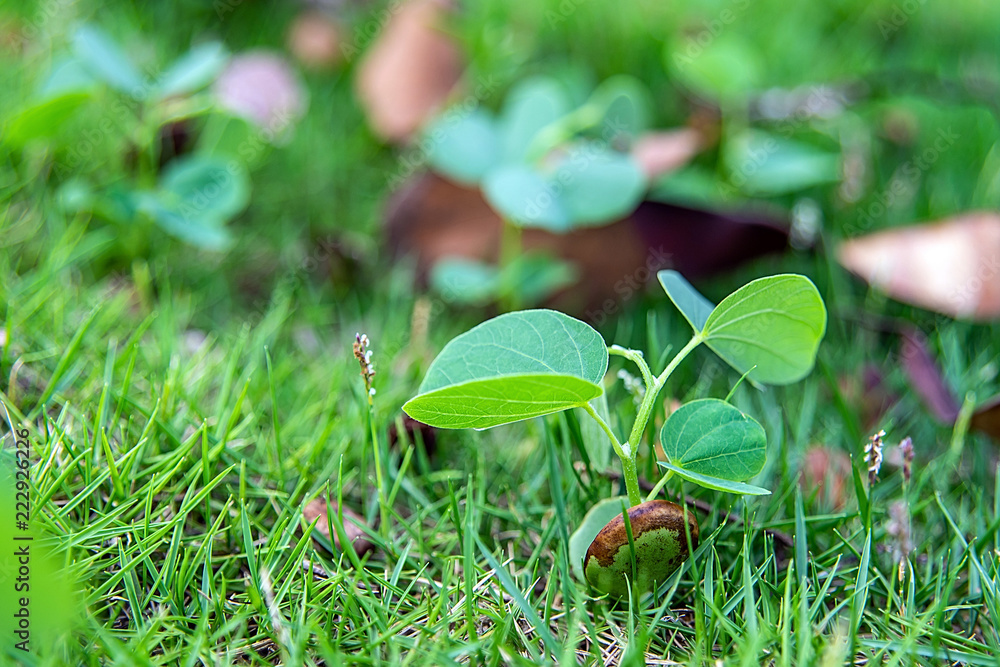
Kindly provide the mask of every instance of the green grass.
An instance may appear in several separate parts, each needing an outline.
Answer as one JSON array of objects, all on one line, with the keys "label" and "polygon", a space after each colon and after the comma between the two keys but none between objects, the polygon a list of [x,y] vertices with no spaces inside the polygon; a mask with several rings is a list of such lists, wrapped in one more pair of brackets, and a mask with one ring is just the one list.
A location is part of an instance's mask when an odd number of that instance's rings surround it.
[{"label": "green grass", "polygon": [[[5,317],[11,343],[4,351],[5,401],[17,421],[33,424],[36,526],[48,535],[78,582],[82,615],[74,638],[66,643],[70,664],[356,664],[549,663],[554,659],[596,662],[628,650],[695,663],[722,658],[729,664],[838,664],[853,653],[904,664],[957,661],[993,665],[998,650],[996,549],[1000,548],[994,453],[987,442],[958,432],[959,461],[949,460],[947,430],[928,425],[925,415],[894,414],[890,443],[906,432],[916,433],[917,471],[904,497],[900,471],[887,467],[871,494],[850,484],[846,507],[832,511],[810,492],[798,498],[795,483],[801,451],[816,437],[853,452],[860,471],[861,442],[850,440],[835,405],[836,384],[819,371],[797,389],[760,394],[740,388],[734,400],[764,422],[773,443],[766,479],[774,495],[746,502],[699,490],[703,542],[695,557],[655,598],[617,606],[592,598],[571,576],[566,537],[592,502],[616,491],[612,477],[584,464],[573,418],[559,417],[483,432],[443,432],[434,458],[412,443],[387,451],[386,430],[428,363],[428,350],[407,341],[413,298],[404,290],[379,294],[363,305],[315,301],[308,291],[277,292],[254,326],[237,321],[207,336],[190,327],[202,298],[177,286],[161,269],[152,271],[161,292],[149,308],[130,280],[81,281],[80,269],[95,251],[78,225],[54,226],[48,254],[29,270],[17,272],[20,244],[8,246],[3,260]],[[309,499],[328,496],[362,512],[376,550],[363,561],[331,554],[314,542],[300,512]],[[349,345],[357,328],[370,333],[379,374],[373,416],[378,445],[371,443],[364,389]],[[901,582],[886,528],[890,503],[905,499],[912,514],[914,548]],[[736,379],[702,355],[672,391],[702,394]],[[845,369],[865,357],[830,359],[849,343],[835,330],[825,344],[827,365]],[[436,318],[434,341],[441,341],[463,325]],[[614,388],[611,402],[626,411],[624,391]],[[386,473],[379,489],[374,476],[375,455]],[[673,322],[662,333],[681,336],[683,323]],[[384,498],[389,521],[377,521]]]},{"label": "green grass", "polygon": [[[790,270],[813,276],[831,311],[816,371],[796,386],[760,392],[741,384],[732,401],[760,421],[769,435],[768,465],[756,481],[773,495],[747,500],[671,483],[666,492],[696,506],[703,540],[694,557],[652,597],[611,605],[573,579],[567,538],[595,501],[623,491],[616,470],[583,447],[577,416],[566,414],[480,432],[438,432],[436,453],[405,439],[390,449],[387,436],[436,352],[452,337],[488,316],[413,293],[411,272],[380,255],[377,224],[387,176],[397,167],[392,154],[365,131],[348,70],[331,75],[308,74],[311,108],[290,145],[275,149],[254,176],[253,203],[233,225],[240,239],[225,257],[199,252],[160,236],[136,257],[122,252],[112,227],[98,219],[64,214],[43,152],[0,150],[0,398],[15,422],[29,425],[34,528],[53,553],[33,571],[52,578],[32,599],[53,613],[33,616],[33,656],[6,649],[0,663],[38,665],[638,664],[835,665],[862,660],[893,665],[997,664],[1000,653],[1000,496],[996,442],[933,420],[902,374],[895,340],[865,324],[875,315],[914,322],[925,331],[955,394],[981,400],[1000,392],[998,326],[955,322],[869,295],[823,251],[767,259],[699,285],[715,301],[751,277]],[[549,23],[546,4],[484,2],[454,27],[475,57],[475,73],[505,82],[544,65],[585,62],[600,76],[628,70],[651,81],[665,126],[684,121],[677,92],[658,59],[671,36],[651,32],[637,14],[582,4],[574,22]],[[995,204],[982,163],[1000,133],[974,99],[910,102],[901,92],[863,107],[855,118],[869,137],[878,137],[883,105],[901,105],[930,128],[959,124],[962,137],[928,172],[918,195],[884,225]],[[870,19],[846,21],[820,79],[858,68],[882,86],[900,66],[956,78],[964,65],[956,55],[925,61],[921,31],[939,32],[978,53],[991,53],[987,20],[945,30],[941,11],[927,4],[894,39],[883,43]],[[220,35],[232,49],[282,42],[280,17],[245,2],[221,23],[208,5],[185,8],[182,23],[166,5],[107,13],[106,26],[117,37],[153,34],[151,49],[173,58],[203,31]],[[634,302],[602,331],[607,341],[641,350],[653,361],[665,345],[682,346],[690,330],[656,291]],[[339,500],[364,516],[374,550],[363,558],[328,551],[301,514],[314,498]],[[663,398],[724,397],[739,377],[706,350],[697,350],[672,376]],[[817,443],[852,455],[856,479],[847,478],[840,507],[797,482],[805,451]],[[890,446],[911,435],[918,457],[910,485],[890,462],[870,490],[861,458],[867,437],[884,427]],[[779,40],[795,21],[772,21],[781,3],[768,3],[734,30],[771,30],[775,84],[794,85],[804,73],[780,54],[797,48]],[[37,53],[0,59],[3,102],[25,99],[45,58]],[[878,365],[896,402],[876,423],[866,421],[873,399],[858,391],[866,364]],[[826,248],[857,221],[830,190],[810,191],[824,211]],[[356,331],[369,334],[375,354],[377,395],[370,410],[351,344]],[[882,192],[911,149],[876,150],[871,194]],[[912,547],[901,579],[890,507],[908,507]],[[608,386],[613,428],[619,431],[635,417],[631,396],[616,382]],[[862,6],[848,1],[820,10],[815,26],[833,24]],[[650,427],[639,473],[655,483]],[[539,28],[537,41],[505,34],[505,23]],[[53,640],[68,609],[77,614],[69,634]],[[106,177],[124,179],[125,166],[111,164]],[[686,6],[676,11],[694,22],[703,16]],[[103,18],[92,6],[76,18]]]}]

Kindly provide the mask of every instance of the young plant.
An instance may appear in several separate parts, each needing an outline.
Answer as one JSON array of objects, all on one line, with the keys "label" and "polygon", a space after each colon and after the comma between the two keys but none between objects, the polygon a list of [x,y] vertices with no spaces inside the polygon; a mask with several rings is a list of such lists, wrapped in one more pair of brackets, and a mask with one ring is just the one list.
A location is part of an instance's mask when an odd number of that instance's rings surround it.
[{"label": "young plant", "polygon": [[[599,333],[583,322],[552,310],[531,310],[508,313],[486,321],[448,343],[430,367],[417,395],[405,404],[403,410],[415,419],[439,428],[487,428],[580,407],[592,417],[607,436],[621,463],[630,509],[626,515],[618,498],[598,504],[588,515],[571,541],[570,550],[574,568],[600,590],[620,596],[629,589],[626,580],[649,588],[680,564],[697,538],[697,526],[688,512],[670,503],[649,507],[640,496],[636,460],[642,437],[660,392],[673,371],[698,345],[704,344],[754,383],[782,385],[798,381],[810,372],[826,325],[826,308],[814,284],[804,276],[788,274],[762,278],[747,284],[714,306],[675,271],[661,271],[657,276],[666,293],[694,330],[693,337],[656,376],[639,351],[606,345]],[[761,425],[724,400],[702,399],[686,403],[670,415],[659,434],[667,460],[659,463],[666,471],[650,498],[654,497],[672,475],[718,491],[756,495],[770,492],[745,482],[761,471],[766,459],[766,436]],[[595,407],[601,395],[610,354],[625,357],[637,365],[647,388],[627,440],[621,440]],[[617,515],[624,530],[612,529],[611,523]],[[582,553],[590,543],[585,564]]]},{"label": "young plant", "polygon": [[608,224],[630,213],[640,203],[648,187],[647,177],[626,150],[637,134],[646,129],[651,115],[649,94],[639,80],[623,75],[604,80],[583,103],[562,81],[544,75],[521,80],[508,94],[499,114],[461,107],[447,111],[428,126],[425,136],[428,160],[435,171],[460,184],[479,187],[486,201],[505,222],[499,267],[466,258],[446,258],[438,262],[430,275],[434,287],[458,300],[474,303],[498,299],[504,302],[534,303],[576,280],[574,268],[549,256],[523,252],[519,242],[521,228],[539,228],[562,234],[577,228]]},{"label": "young plant", "polygon": [[[237,155],[215,150],[201,139],[193,153],[176,156],[162,154],[162,145],[174,128],[186,128],[196,120],[229,124],[229,118],[208,89],[230,58],[219,42],[202,43],[161,69],[141,70],[129,55],[105,33],[92,25],[81,25],[74,33],[66,52],[58,56],[33,98],[7,118],[3,142],[21,150],[44,150],[50,155],[53,176],[61,183],[59,202],[67,212],[92,214],[117,226],[120,249],[127,256],[140,254],[150,243],[148,231],[151,225],[176,238],[203,249],[222,250],[233,242],[226,224],[247,206],[251,190],[247,166]],[[117,163],[128,178],[111,177],[106,165]],[[166,157],[172,157],[163,169],[160,165]]]}]

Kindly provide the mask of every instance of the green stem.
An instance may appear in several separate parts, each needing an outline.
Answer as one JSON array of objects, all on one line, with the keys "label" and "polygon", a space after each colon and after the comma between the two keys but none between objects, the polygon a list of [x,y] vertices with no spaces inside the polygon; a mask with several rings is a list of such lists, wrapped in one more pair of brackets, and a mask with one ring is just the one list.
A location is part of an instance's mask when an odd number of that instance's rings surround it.
[{"label": "green stem", "polygon": [[498,261],[500,268],[505,268],[515,259],[521,254],[521,244],[522,228],[508,220],[504,219]]},{"label": "green stem", "polygon": [[[506,275],[504,270],[508,268],[518,256],[522,255],[522,228],[508,220],[504,219],[503,221],[498,260],[498,266],[502,275]],[[504,286],[509,289],[502,289],[499,300],[505,311],[517,310],[521,308],[520,298],[518,291],[520,284],[520,276],[517,277]]]},{"label": "green stem", "polygon": [[621,461],[623,470],[623,477],[625,481],[630,506],[635,506],[642,502],[638,481],[637,471],[634,457],[628,449],[628,445],[623,445],[606,422],[596,411],[590,403],[585,403],[583,407],[605,432],[608,436],[616,453]]},{"label": "green stem", "polygon": [[646,501],[653,500],[661,491],[673,474],[673,471],[667,470],[646,497]]},{"label": "green stem", "polygon": [[382,454],[375,423],[374,411],[370,394],[368,397],[368,419],[375,461],[376,477],[376,482],[378,489],[378,494],[380,513],[380,527],[385,537],[389,536],[389,514],[387,504],[387,496],[384,483],[381,462]]},{"label": "green stem", "polygon": [[617,345],[613,345],[607,349],[610,354],[620,356],[633,361],[638,367],[643,377],[646,390],[648,392],[652,390],[655,383],[655,379],[641,351],[621,347]]},{"label": "green stem", "polygon": [[[681,349],[659,376],[654,379],[648,365],[640,352],[612,345],[608,352],[634,361],[642,372],[647,388],[628,442],[621,443],[608,425],[588,402],[582,406],[601,427],[609,437],[616,453],[620,457],[630,505],[634,507],[643,501],[639,490],[636,460],[639,443],[659,393],[669,377],[679,364],[703,339],[700,333],[696,333],[685,347]],[[654,497],[662,488],[669,476],[669,471],[659,482],[650,497]]]},{"label": "green stem", "polygon": [[688,343],[678,353],[671,361],[665,369],[656,379],[651,390],[648,390],[640,407],[631,433],[628,440],[631,452],[637,452],[639,443],[645,429],[659,393],[669,377],[683,359],[703,341],[701,334],[697,332]]},{"label": "green stem", "polygon": [[588,103],[582,106],[544,127],[536,134],[526,150],[526,158],[528,162],[533,162],[542,158],[552,150],[570,140],[580,132],[598,124],[603,118],[607,108],[607,103],[603,104]]},{"label": "green stem", "polygon": [[626,483],[626,488],[630,506],[634,507],[642,502],[642,498],[638,482],[638,478],[636,465],[636,461],[634,457],[627,457],[622,459],[623,477]]}]

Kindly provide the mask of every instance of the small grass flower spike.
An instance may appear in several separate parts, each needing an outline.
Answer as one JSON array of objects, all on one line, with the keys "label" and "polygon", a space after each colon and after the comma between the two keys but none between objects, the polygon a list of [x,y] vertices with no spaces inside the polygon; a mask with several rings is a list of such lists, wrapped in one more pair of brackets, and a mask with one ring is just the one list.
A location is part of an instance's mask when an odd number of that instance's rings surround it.
[{"label": "small grass flower spike", "polygon": [[883,444],[882,440],[886,434],[885,430],[881,430],[869,438],[869,442],[864,449],[865,453],[864,460],[868,465],[869,485],[871,488],[878,479],[878,475],[883,459],[882,448],[883,450]]},{"label": "small grass flower spike", "polygon": [[368,348],[370,342],[366,334],[357,333],[355,339],[353,346],[354,356],[358,359],[361,369],[360,374],[364,380],[369,402],[371,403],[376,391],[372,385],[374,377],[376,373],[372,360],[373,351]]},{"label": "small grass flower spike", "polygon": [[903,471],[904,479],[907,484],[910,482],[912,474],[912,463],[914,458],[914,454],[912,440],[910,437],[906,437],[900,444],[903,460]]}]

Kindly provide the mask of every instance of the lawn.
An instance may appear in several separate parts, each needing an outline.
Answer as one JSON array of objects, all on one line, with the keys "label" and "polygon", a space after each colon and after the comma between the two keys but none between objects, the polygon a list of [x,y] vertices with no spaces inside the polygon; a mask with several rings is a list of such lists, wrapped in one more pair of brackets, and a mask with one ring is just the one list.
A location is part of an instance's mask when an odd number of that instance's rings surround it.
[{"label": "lawn", "polygon": [[[365,89],[366,69],[408,3],[189,1],[180,3],[0,2],[0,665],[996,665],[1000,661],[1000,8],[982,0],[786,4],[777,0],[592,4],[566,0],[464,2],[432,30],[460,55],[456,115],[422,119],[427,134],[390,137],[373,107],[433,84],[413,75],[380,83],[387,96]],[[447,358],[445,344],[487,320],[512,310],[558,308],[592,332],[606,360],[594,382],[573,379],[600,394],[513,419],[518,391],[541,403],[542,390],[496,384],[507,417],[491,428],[432,428],[413,422],[402,409]],[[760,361],[741,365],[714,346],[685,347],[693,333],[683,297],[664,292],[655,269],[679,268],[711,304],[766,275],[795,274],[814,287],[825,320],[802,372],[768,380]],[[693,511],[700,535],[691,555],[648,589],[617,599],[582,579],[570,538],[602,500],[634,494],[669,499]],[[656,465],[662,427],[690,401],[724,398],[766,438],[751,472],[729,476],[770,493],[724,492]],[[523,207],[548,162],[525,156],[517,182],[496,166],[483,147],[517,134],[502,124],[525,82],[558,83],[572,109],[521,143],[525,155],[569,163],[580,144],[603,151],[589,163],[615,165],[584,187],[546,191],[565,209],[564,217]],[[632,154],[610,139],[594,101],[616,75],[641,83],[622,98],[647,100],[645,124],[698,132],[696,143],[640,187]],[[852,263],[845,243],[867,241],[874,232],[921,233],[923,222],[943,221],[942,235],[927,239],[888,237],[898,275],[924,295],[945,283],[949,299],[915,295],[877,282]],[[595,405],[611,435],[626,444],[635,419],[633,476],[583,407]],[[331,51],[306,51],[292,26],[335,29]],[[681,349],[661,392],[650,395],[635,358],[660,373]],[[950,243],[972,225],[951,224],[982,212],[981,236],[953,242],[983,255],[959,255]],[[236,80],[236,61],[264,69],[266,94]],[[460,393],[434,409],[486,405],[485,395]],[[444,247],[469,251],[466,261],[429,269]],[[767,325],[754,344],[797,354]],[[654,242],[629,221],[656,214]],[[517,348],[548,362],[553,336],[535,348]],[[438,175],[428,190],[407,189],[429,169]],[[667,244],[667,263],[647,264]],[[228,108],[224,83],[239,89]]]}]

